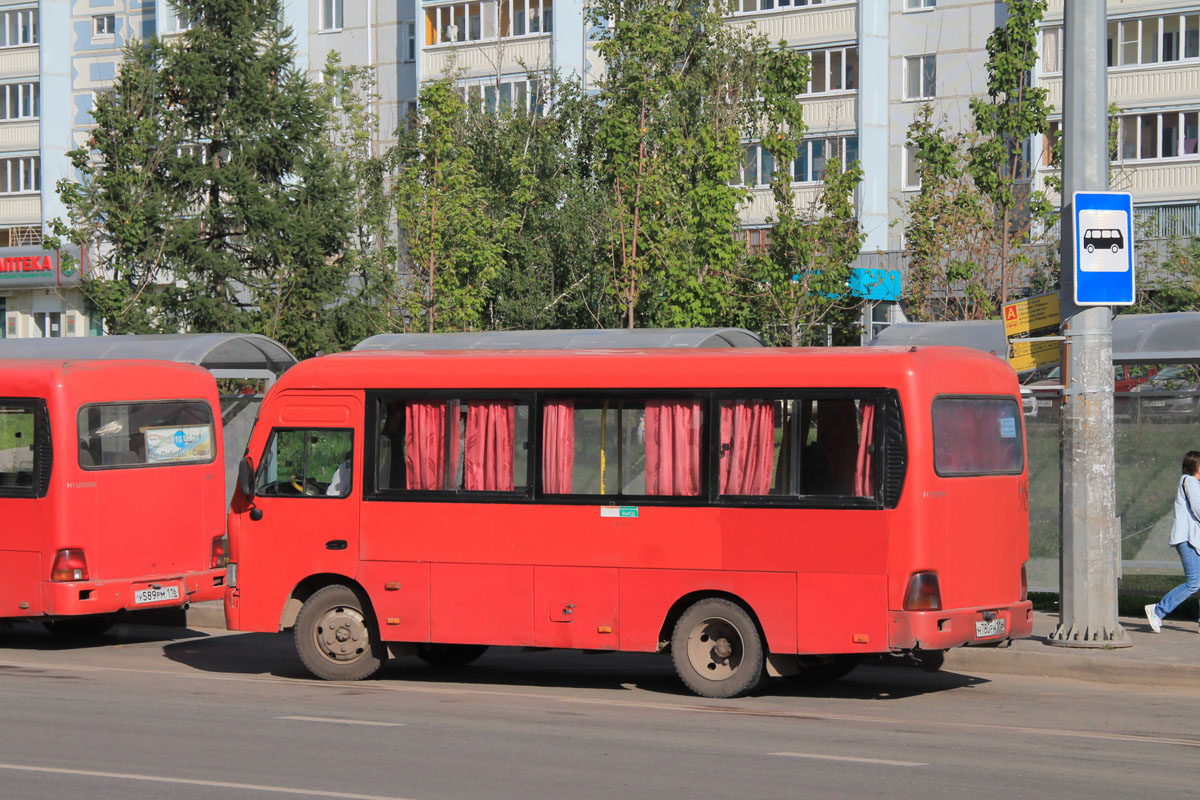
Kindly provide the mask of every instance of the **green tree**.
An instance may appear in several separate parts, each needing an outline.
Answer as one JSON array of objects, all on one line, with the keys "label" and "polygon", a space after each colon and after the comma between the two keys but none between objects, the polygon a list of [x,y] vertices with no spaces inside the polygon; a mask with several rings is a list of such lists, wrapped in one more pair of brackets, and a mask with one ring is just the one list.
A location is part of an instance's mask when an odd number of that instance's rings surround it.
[{"label": "green tree", "polygon": [[417,117],[410,126],[402,127],[394,153],[397,165],[395,202],[405,263],[409,273],[402,292],[406,329],[432,332],[476,330],[488,327],[485,312],[492,285],[503,265],[503,243],[506,232],[516,223],[513,212],[489,206],[489,196],[476,169],[474,154],[465,139],[466,108],[448,78],[427,83],[420,91]]},{"label": "green tree", "polygon": [[180,12],[194,21],[190,30],[165,42],[155,39],[127,46],[112,100],[102,97],[94,114],[97,125],[87,146],[69,154],[81,180],[59,184],[70,222],[55,228],[86,249],[102,276],[85,287],[112,332],[152,329],[167,331],[254,331],[277,337],[301,356],[342,347],[327,315],[340,304],[348,273],[340,255],[351,227],[349,176],[332,153],[326,132],[331,110],[296,64],[292,32],[282,22],[280,0],[174,0]]},{"label": "green tree", "polygon": [[1000,305],[1008,301],[1013,275],[1026,272],[1041,252],[1028,246],[1032,234],[1048,227],[1056,211],[1040,191],[1031,191],[1032,168],[1028,149],[1034,136],[1043,136],[1049,128],[1047,90],[1031,85],[1031,72],[1038,59],[1038,30],[1047,6],[1046,0],[1010,0],[1007,4],[1008,19],[988,37],[987,98],[972,98],[971,105],[979,138],[970,147],[969,169],[977,187],[991,202],[997,221],[990,227],[999,249],[999,282],[997,298]]},{"label": "green tree", "polygon": [[608,257],[614,289],[625,325],[705,325],[726,319],[731,311],[730,279],[742,269],[745,251],[735,240],[739,208],[747,193],[738,183],[742,133],[749,127],[757,87],[752,80],[767,42],[723,23],[718,7],[679,0],[599,0],[591,6],[592,21],[605,24],[595,47],[607,65],[596,101],[602,107],[595,138],[600,177],[611,203]]}]

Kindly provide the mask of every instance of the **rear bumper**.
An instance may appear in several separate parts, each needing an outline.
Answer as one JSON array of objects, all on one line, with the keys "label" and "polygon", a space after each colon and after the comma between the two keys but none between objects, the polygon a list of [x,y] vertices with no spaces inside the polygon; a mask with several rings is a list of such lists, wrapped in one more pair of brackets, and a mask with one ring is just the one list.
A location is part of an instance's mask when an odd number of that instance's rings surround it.
[{"label": "rear bumper", "polygon": [[[890,616],[889,643],[892,650],[942,650],[964,645],[987,644],[1028,637],[1033,633],[1032,601],[1025,601],[1007,606],[982,606],[974,608],[913,612],[893,611]],[[998,619],[1004,619],[1004,630],[1003,634],[977,635],[977,623],[988,623]]]},{"label": "rear bumper", "polygon": [[[70,616],[111,613],[118,611],[179,607],[192,603],[219,600],[224,594],[224,568],[194,572],[155,576],[151,578],[62,582],[42,582],[43,614],[50,616]],[[144,590],[158,590],[168,594],[171,590],[174,586],[180,596],[138,603],[134,593]]]}]

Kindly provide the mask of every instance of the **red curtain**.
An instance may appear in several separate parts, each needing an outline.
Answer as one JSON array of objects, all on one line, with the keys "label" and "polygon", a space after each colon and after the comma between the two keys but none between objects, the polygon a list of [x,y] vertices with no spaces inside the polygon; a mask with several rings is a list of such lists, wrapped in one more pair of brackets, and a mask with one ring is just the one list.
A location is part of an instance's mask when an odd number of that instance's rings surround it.
[{"label": "red curtain", "polygon": [[736,495],[765,495],[770,492],[772,471],[774,464],[774,434],[773,403],[769,401],[735,401],[722,403],[720,425],[720,493]]},{"label": "red curtain", "polygon": [[861,420],[861,431],[856,464],[855,494],[859,496],[868,497],[873,495],[873,489],[871,477],[875,406],[875,402],[864,400],[860,402]]},{"label": "red curtain", "polygon": [[645,460],[646,494],[651,495],[693,496],[699,494],[700,480],[700,434],[701,414],[699,400],[652,400],[645,403]]},{"label": "red curtain", "polygon": [[548,401],[543,408],[542,454],[542,487],[544,492],[556,494],[569,494],[572,490],[572,483],[575,439],[574,422],[574,402],[570,400]]},{"label": "red curtain", "polygon": [[[405,405],[405,444],[406,488],[413,490],[438,490],[444,488],[446,456],[445,424],[446,420],[446,404],[442,402],[410,402]],[[452,450],[457,456],[457,446]]]},{"label": "red curtain", "polygon": [[514,448],[514,405],[512,401],[485,401],[467,401],[467,408],[464,461],[464,489],[468,491],[512,491],[514,487],[513,472]]}]

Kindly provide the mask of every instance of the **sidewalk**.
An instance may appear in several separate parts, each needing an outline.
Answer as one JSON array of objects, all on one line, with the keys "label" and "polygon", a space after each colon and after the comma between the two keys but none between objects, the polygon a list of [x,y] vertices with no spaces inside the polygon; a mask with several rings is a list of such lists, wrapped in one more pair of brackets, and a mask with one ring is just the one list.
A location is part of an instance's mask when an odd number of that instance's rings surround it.
[{"label": "sidewalk", "polygon": [[[1115,684],[1154,685],[1200,689],[1200,632],[1196,622],[1164,621],[1161,635],[1152,633],[1145,618],[1121,618],[1120,622],[1134,644],[1126,648],[1074,648],[1050,646],[1044,642],[1057,625],[1059,614],[1034,611],[1034,636],[1001,648],[978,647],[956,648],[947,652],[943,670],[970,673],[974,672],[1079,679]],[[221,602],[193,604],[186,612],[186,626],[190,628],[225,628],[223,609]]]}]

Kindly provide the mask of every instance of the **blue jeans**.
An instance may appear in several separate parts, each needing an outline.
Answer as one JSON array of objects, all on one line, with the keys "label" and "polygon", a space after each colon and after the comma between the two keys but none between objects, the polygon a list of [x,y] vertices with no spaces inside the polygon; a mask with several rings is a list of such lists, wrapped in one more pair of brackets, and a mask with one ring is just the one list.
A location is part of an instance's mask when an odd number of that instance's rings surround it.
[{"label": "blue jeans", "polygon": [[1185,575],[1185,582],[1171,590],[1162,598],[1156,606],[1155,611],[1160,618],[1164,618],[1184,601],[1200,590],[1200,554],[1186,541],[1175,546],[1180,556]]}]

